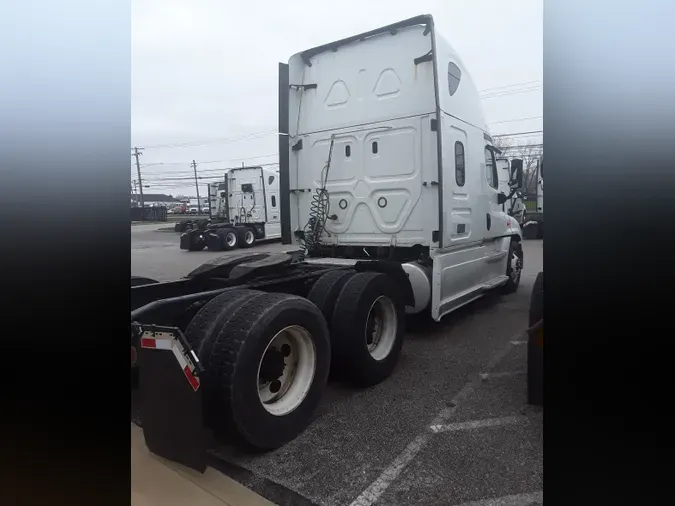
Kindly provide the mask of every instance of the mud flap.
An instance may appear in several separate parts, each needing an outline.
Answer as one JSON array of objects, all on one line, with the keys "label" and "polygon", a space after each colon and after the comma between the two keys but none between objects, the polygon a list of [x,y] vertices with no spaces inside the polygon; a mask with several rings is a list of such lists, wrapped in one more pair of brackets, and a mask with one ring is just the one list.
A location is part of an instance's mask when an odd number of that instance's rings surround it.
[{"label": "mud flap", "polygon": [[188,467],[203,473],[207,466],[207,449],[211,446],[212,436],[203,424],[203,414],[202,391],[200,387],[199,374],[203,369],[195,360],[189,345],[178,329],[153,327],[152,331],[142,328],[139,358],[139,390],[140,418],[146,445],[151,452],[161,457]]}]

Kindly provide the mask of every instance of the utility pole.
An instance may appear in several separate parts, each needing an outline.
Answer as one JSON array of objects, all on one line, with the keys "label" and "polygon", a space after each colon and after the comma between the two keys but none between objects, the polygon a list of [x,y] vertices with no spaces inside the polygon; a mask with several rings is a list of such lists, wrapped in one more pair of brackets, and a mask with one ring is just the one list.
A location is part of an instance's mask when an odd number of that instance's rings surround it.
[{"label": "utility pole", "polygon": [[197,165],[195,160],[193,160],[192,165],[191,165],[194,171],[195,184],[196,188],[197,197],[198,213],[200,216],[202,213],[202,207],[199,194],[198,182],[197,169]]},{"label": "utility pole", "polygon": [[140,189],[140,196],[141,218],[142,222],[144,218],[144,205],[143,186],[141,176],[141,172],[140,167],[139,158],[142,154],[141,152],[143,148],[134,147],[132,156],[135,157],[138,176],[138,185]]}]

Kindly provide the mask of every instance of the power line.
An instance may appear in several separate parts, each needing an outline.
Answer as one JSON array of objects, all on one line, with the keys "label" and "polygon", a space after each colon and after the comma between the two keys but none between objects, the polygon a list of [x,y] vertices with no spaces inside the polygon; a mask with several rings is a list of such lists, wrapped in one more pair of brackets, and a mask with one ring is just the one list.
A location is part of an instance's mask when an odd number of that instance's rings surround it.
[{"label": "power line", "polygon": [[[223,174],[229,169],[234,167],[227,167],[223,168],[205,169],[200,171],[200,174],[210,174],[212,173]],[[192,170],[187,169],[179,171],[174,171],[163,173],[172,176],[179,176],[183,174],[192,174]],[[255,167],[265,167],[278,166],[278,163],[255,164]],[[164,177],[160,174],[155,173],[149,175],[150,177],[159,178]],[[152,181],[157,179],[149,179],[145,176],[144,181]]]},{"label": "power line", "polygon": [[146,149],[165,148],[174,148],[191,147],[214,143],[224,144],[238,142],[260,138],[273,134],[277,134],[277,129],[272,130],[257,132],[238,136],[214,138],[207,140],[201,140],[189,141],[181,143],[172,143],[152,145],[146,146]]},{"label": "power line", "polygon": [[[178,177],[171,177],[173,176],[166,177],[156,174],[152,176],[158,179],[144,179],[145,181],[155,183],[163,181],[176,181],[193,180],[195,176],[181,176],[182,172],[173,172]],[[206,176],[202,175],[197,176],[197,179],[203,180],[204,179],[211,179],[217,175],[225,174],[227,169],[208,169],[200,172],[201,175],[207,172]],[[259,164],[255,167],[267,167],[278,166],[278,163],[269,163],[267,164]],[[210,174],[211,172],[215,172],[215,174]]]},{"label": "power line", "polygon": [[[241,161],[252,160],[274,156],[278,156],[278,153],[271,153],[269,154],[236,158],[232,158],[225,160],[220,160],[204,161],[200,162],[200,165],[218,163],[225,163]],[[142,167],[169,166],[183,166],[188,164],[190,162],[155,162],[157,163],[142,164]]]}]

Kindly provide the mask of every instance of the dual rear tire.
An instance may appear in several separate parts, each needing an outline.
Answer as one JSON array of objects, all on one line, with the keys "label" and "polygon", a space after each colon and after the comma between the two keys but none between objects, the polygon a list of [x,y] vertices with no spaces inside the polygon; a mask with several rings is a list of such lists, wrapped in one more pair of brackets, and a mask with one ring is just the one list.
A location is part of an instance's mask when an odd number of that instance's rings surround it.
[{"label": "dual rear tire", "polygon": [[235,249],[239,246],[239,237],[235,229],[228,227],[224,227],[217,230],[218,235],[220,240],[221,249],[224,251],[229,251]]},{"label": "dual rear tire", "polygon": [[276,448],[295,438],[309,423],[326,383],[330,366],[330,345],[327,325],[320,311],[306,299],[292,295],[235,289],[225,292],[208,303],[198,312],[186,330],[186,337],[204,365],[203,392],[206,424],[219,440],[229,440],[233,436],[253,447],[267,450]]},{"label": "dual rear tire", "polygon": [[256,236],[254,230],[250,227],[242,227],[237,229],[238,240],[240,247],[245,248],[249,248],[255,245],[257,241]]},{"label": "dual rear tire", "polygon": [[239,247],[244,248],[249,248],[255,245],[257,240],[254,230],[249,227],[233,227],[225,226],[211,228],[204,230],[188,230],[184,232],[181,237],[181,248],[190,251],[200,251],[207,247],[212,251],[229,251]]},{"label": "dual rear tire", "polygon": [[374,272],[365,272],[357,273],[351,270],[329,272],[318,279],[307,298],[314,303],[322,312],[329,325],[331,338],[332,364],[333,375],[359,386],[366,387],[379,383],[391,375],[399,359],[405,331],[405,307],[400,288],[393,279],[385,274]]},{"label": "dual rear tire", "polygon": [[331,271],[316,282],[307,299],[293,295],[245,289],[228,290],[201,307],[186,328],[185,335],[205,368],[202,381],[205,422],[219,441],[237,440],[257,449],[269,450],[277,448],[298,436],[309,424],[332,369],[345,379],[360,386],[375,385],[390,376],[399,358],[403,339],[405,311],[399,288],[389,276],[379,273],[347,271]]}]

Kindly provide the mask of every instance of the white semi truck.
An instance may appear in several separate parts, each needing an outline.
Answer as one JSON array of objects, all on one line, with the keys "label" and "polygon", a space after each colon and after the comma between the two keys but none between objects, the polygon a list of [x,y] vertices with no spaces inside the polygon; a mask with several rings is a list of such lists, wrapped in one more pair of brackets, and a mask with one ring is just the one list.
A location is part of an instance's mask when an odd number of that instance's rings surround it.
[{"label": "white semi truck", "polygon": [[[501,209],[508,196],[500,191],[495,147],[483,116],[479,93],[461,58],[436,31],[432,17],[424,15],[301,52],[279,67],[279,199],[282,241],[290,247],[286,253],[243,254],[214,259],[177,281],[158,283],[147,280],[132,287],[131,337],[141,401],[140,413],[147,446],[155,453],[203,471],[210,439],[242,442],[259,449],[275,449],[298,435],[309,424],[331,370],[355,385],[370,386],[385,380],[395,369],[404,343],[406,313],[427,313],[434,321],[495,289],[508,293],[518,289],[523,265],[522,235],[518,222]],[[522,181],[522,171],[512,179]]]},{"label": "white semi truck", "polygon": [[240,167],[226,170],[223,181],[209,185],[209,198],[210,218],[208,222],[204,222],[190,230],[184,231],[181,237],[181,248],[190,251],[199,251],[205,248],[215,251],[230,250],[238,247],[249,248],[259,241],[277,239],[281,238],[281,225],[279,195],[279,171],[262,167]]}]

